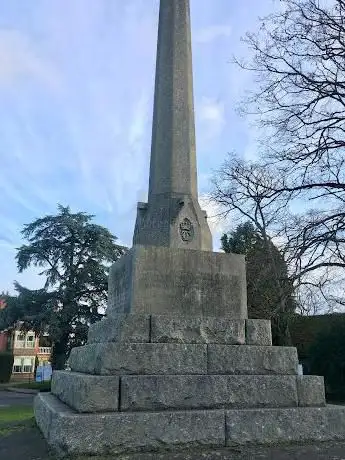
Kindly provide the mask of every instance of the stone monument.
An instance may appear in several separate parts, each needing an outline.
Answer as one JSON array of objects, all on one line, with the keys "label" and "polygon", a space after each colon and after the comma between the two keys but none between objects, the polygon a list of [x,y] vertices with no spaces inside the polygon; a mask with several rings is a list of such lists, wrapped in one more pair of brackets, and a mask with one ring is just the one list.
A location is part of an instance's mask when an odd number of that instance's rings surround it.
[{"label": "stone monument", "polygon": [[325,406],[323,378],[315,376],[297,376],[298,361],[296,349],[291,347],[272,347],[270,321],[247,319],[245,261],[243,256],[212,252],[211,236],[205,212],[198,206],[193,99],[190,15],[189,0],[161,0],[159,26],[149,191],[148,203],[139,203],[132,249],[112,266],[109,277],[109,293],[107,315],[101,321],[90,326],[87,345],[73,349],[69,359],[70,371],[57,371],[53,374],[51,394],[39,394],[35,400],[35,414],[38,425],[51,446],[62,454],[77,454],[102,455],[143,451],[232,446],[236,444],[345,439],[345,408]]}]

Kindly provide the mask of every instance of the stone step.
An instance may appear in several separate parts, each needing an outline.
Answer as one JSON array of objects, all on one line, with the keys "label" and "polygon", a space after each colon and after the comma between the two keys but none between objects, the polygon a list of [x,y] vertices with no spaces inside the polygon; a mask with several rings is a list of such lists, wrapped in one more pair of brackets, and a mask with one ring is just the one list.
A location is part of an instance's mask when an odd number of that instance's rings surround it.
[{"label": "stone step", "polygon": [[103,343],[99,344],[92,344],[72,349],[69,361],[72,370],[84,373],[107,375],[146,374],[224,374],[247,374],[251,375],[280,374],[296,374],[298,361],[296,349],[291,347],[275,347],[236,345],[220,345],[147,343],[143,344]]},{"label": "stone step", "polygon": [[236,320],[225,317],[180,317],[151,315],[151,327],[150,342],[188,343],[226,344],[229,345],[272,345],[271,322],[267,320]]},{"label": "stone step", "polygon": [[292,442],[319,442],[335,440],[345,440],[345,406],[326,406],[321,408],[313,407],[262,409],[230,410],[225,411],[226,419],[226,442],[228,446],[236,445],[255,444],[261,444],[265,445]]},{"label": "stone step", "polygon": [[77,411],[89,413],[96,412],[102,412],[117,411],[119,408],[119,376],[101,376],[85,374],[67,371],[54,371],[51,384],[51,392],[55,395],[62,401]]},{"label": "stone step", "polygon": [[246,346],[248,345],[241,346],[219,345],[212,344],[207,346],[208,356],[208,374],[237,374],[260,375],[272,374],[285,375],[297,375],[298,360],[297,351],[295,347],[288,347]]},{"label": "stone step", "polygon": [[116,376],[98,376],[66,371],[54,371],[52,381],[52,393],[69,406],[79,412],[91,413],[96,412],[150,410],[184,409],[266,407],[313,406],[321,406],[325,404],[323,378],[315,376],[269,376],[225,375],[139,376],[123,376],[119,385],[120,377]]},{"label": "stone step", "polygon": [[267,376],[257,375],[253,376],[243,375],[202,375],[198,376],[129,376],[121,377],[121,392],[120,411],[150,411],[175,409],[176,410],[199,409],[239,408],[258,407],[298,407],[298,400],[296,382],[296,376],[291,375],[281,376]]},{"label": "stone step", "polygon": [[203,374],[207,373],[207,346],[200,344],[185,344],[121,343],[101,343],[99,344],[91,344],[72,349],[69,361],[69,365],[73,371],[84,373],[104,375],[151,374]]},{"label": "stone step", "polygon": [[271,324],[269,320],[241,319],[236,320],[226,317],[204,317],[157,315],[121,314],[116,318],[106,317],[90,326],[88,334],[88,343],[120,342],[125,343],[159,343],[220,344],[239,345],[243,344],[252,345],[272,345]]},{"label": "stone step", "polygon": [[256,443],[265,444],[292,442],[303,442],[345,440],[345,406],[328,406],[320,408],[308,407],[251,409],[171,411],[155,412],[122,412],[90,414],[79,414],[68,407],[51,394],[41,393],[35,399],[34,405],[36,420],[48,443],[62,455],[112,455],[142,451],[152,451],[193,448],[218,447]]},{"label": "stone step", "polygon": [[36,421],[49,444],[61,455],[107,455],[149,450],[166,450],[183,447],[192,448],[225,446],[225,414],[223,410],[215,411],[194,411],[158,412],[79,414],[64,404],[51,394],[40,393],[35,399],[34,406]]},{"label": "stone step", "polygon": [[121,342],[145,343],[150,342],[150,333],[151,325],[150,327],[151,320],[150,315],[130,314],[119,314],[116,318],[104,317],[102,320],[90,325],[88,333],[88,343]]},{"label": "stone step", "polygon": [[151,343],[95,343],[72,349],[69,361],[69,365],[73,371],[84,373],[102,375],[120,375],[135,374],[139,375],[156,374],[169,374],[173,375],[188,374],[244,374],[255,375],[276,374],[285,375],[289,374],[296,375],[298,362],[296,349],[291,347],[278,347],[235,345]]},{"label": "stone step", "polygon": [[151,342],[160,343],[209,343],[232,344],[236,345],[245,344],[245,320],[235,320],[225,317],[182,317],[151,315]]}]

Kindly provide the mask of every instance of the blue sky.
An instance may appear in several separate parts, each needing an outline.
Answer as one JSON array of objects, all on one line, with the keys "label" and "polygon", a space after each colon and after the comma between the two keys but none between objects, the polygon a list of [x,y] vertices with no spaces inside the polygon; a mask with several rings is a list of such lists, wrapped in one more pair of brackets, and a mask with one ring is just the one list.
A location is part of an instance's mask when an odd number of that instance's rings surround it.
[{"label": "blue sky", "polygon": [[[57,203],[71,206],[73,211],[85,211],[96,215],[95,222],[106,226],[125,244],[131,244],[137,201],[144,200],[147,194],[158,12],[158,0],[0,0],[0,215],[0,290],[11,290],[14,279],[31,288],[41,287],[43,283],[32,269],[19,276],[14,260],[15,248],[22,244],[20,233],[22,226],[43,215],[56,212]],[[254,31],[258,26],[257,18],[273,10],[273,0],[191,0],[197,147],[200,196],[207,195],[213,170],[218,168],[228,152],[234,150],[249,158],[255,154],[255,134],[248,121],[238,116],[236,109],[240,96],[250,84],[250,77],[229,62],[232,55],[245,55],[246,50],[240,39],[247,30]],[[218,247],[219,233],[227,224],[217,222],[213,224],[215,246]]]}]

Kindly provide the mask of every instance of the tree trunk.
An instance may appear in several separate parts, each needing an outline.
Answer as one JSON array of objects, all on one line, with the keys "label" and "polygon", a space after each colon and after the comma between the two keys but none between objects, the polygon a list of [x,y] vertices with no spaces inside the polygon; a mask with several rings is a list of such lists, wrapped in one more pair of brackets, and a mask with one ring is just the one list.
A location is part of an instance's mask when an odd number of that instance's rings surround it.
[{"label": "tree trunk", "polygon": [[51,359],[52,369],[55,370],[64,370],[68,356],[68,346],[69,334],[64,334],[59,341],[58,341],[53,344],[52,351]]}]

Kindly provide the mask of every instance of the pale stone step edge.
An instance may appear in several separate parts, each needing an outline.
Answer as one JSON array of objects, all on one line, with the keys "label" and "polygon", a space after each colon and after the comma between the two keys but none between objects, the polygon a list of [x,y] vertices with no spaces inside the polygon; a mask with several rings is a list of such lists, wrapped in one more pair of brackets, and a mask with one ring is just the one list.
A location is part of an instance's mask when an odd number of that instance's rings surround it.
[{"label": "pale stone step edge", "polygon": [[242,374],[252,375],[259,374],[297,375],[298,356],[296,348],[290,347],[274,347],[243,345],[187,344],[159,343],[103,343],[99,344],[91,344],[72,349],[69,359],[69,366],[74,371],[89,374],[103,375],[152,374]]},{"label": "pale stone step edge", "polygon": [[261,319],[241,319],[237,320],[226,317],[193,317],[183,316],[179,317],[164,315],[123,314],[116,318],[106,317],[90,326],[88,336],[88,343],[116,342],[125,343],[180,343],[193,344],[197,343],[204,344],[255,345],[272,346],[271,321]]},{"label": "pale stone step edge", "polygon": [[99,376],[63,371],[57,371],[53,373],[52,386],[52,393],[75,410],[87,413],[99,412],[149,410],[172,410],[259,407],[313,406],[317,407],[325,405],[325,397],[323,377],[313,376],[271,375],[259,376],[237,375],[182,375],[178,376],[166,375],[144,376]]},{"label": "pale stone step edge", "polygon": [[37,423],[48,442],[59,454],[90,455],[112,454],[142,451],[157,451],[183,449],[194,447],[222,447],[226,444],[230,446],[243,444],[270,444],[290,442],[301,442],[345,440],[345,406],[328,406],[321,408],[302,408],[223,410],[188,411],[180,412],[146,412],[99,414],[77,414],[50,394],[40,394],[36,397],[34,406]]}]

